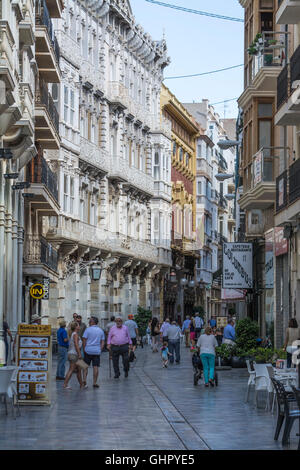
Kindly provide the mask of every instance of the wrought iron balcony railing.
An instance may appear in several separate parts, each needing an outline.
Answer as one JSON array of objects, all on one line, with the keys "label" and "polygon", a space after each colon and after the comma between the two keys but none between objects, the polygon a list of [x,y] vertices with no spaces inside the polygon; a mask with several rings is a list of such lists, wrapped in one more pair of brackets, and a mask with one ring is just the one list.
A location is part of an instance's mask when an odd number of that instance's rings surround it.
[{"label": "wrought iron balcony railing", "polygon": [[44,264],[54,271],[57,271],[58,267],[58,253],[53,247],[50,243],[49,243],[43,238],[41,238],[41,248],[40,246],[41,251],[40,253],[41,259],[41,263]]},{"label": "wrought iron balcony railing", "polygon": [[59,132],[59,115],[51,95],[48,91],[48,87],[43,84],[42,83],[40,87],[37,91],[36,96],[36,104],[41,106],[44,105],[47,109],[50,118],[58,134]]},{"label": "wrought iron balcony railing", "polygon": [[300,159],[298,159],[286,170],[276,179],[276,210],[277,212],[281,210],[294,202],[300,198]]},{"label": "wrought iron balcony railing", "polygon": [[36,5],[36,24],[46,26],[51,43],[52,46],[56,56],[57,62],[59,62],[60,55],[60,51],[58,43],[54,33],[53,26],[45,0],[37,0]]},{"label": "wrought iron balcony railing", "polygon": [[58,200],[58,184],[56,175],[52,172],[48,165],[46,161],[41,155],[37,155],[36,157],[29,162],[27,169],[27,181],[31,183],[37,183],[44,184],[57,202]]}]

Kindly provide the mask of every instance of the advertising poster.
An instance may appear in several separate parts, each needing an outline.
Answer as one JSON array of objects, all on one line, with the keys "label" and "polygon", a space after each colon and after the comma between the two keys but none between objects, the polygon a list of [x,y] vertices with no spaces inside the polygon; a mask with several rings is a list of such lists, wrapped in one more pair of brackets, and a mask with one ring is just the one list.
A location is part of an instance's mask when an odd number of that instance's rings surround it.
[{"label": "advertising poster", "polygon": [[51,329],[51,325],[30,325],[22,324],[18,326],[18,337],[17,364],[19,368],[17,386],[18,402],[24,404],[50,404],[51,400],[50,398],[51,376],[52,354]]},{"label": "advertising poster", "polygon": [[225,328],[227,326],[228,322],[228,318],[226,317],[218,317],[216,318],[217,324],[217,328]]},{"label": "advertising poster", "polygon": [[253,289],[253,245],[250,243],[223,243],[223,289]]},{"label": "advertising poster", "polygon": [[254,166],[254,186],[255,186],[261,182],[262,178],[262,152],[260,151],[255,155],[253,164]]}]

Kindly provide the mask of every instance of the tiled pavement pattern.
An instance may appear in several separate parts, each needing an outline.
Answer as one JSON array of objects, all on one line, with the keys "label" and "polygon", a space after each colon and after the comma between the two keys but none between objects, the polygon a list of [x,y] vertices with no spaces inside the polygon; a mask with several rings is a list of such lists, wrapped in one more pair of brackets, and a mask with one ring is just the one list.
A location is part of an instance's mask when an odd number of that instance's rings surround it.
[{"label": "tiled pavement pattern", "polygon": [[[122,375],[119,380],[109,379],[108,354],[103,353],[100,380],[100,389],[92,389],[91,384],[91,371],[88,378],[90,387],[86,390],[80,390],[74,376],[71,381],[72,390],[63,390],[61,382],[53,381],[52,403],[50,407],[21,407],[21,416],[14,420],[10,414],[6,418],[4,406],[0,406],[0,449],[45,450],[68,449],[85,450],[95,450],[99,449],[118,450],[147,449],[151,450],[260,449],[282,449],[280,440],[276,443],[273,439],[276,416],[264,410],[264,403],[262,395],[261,407],[257,411],[251,402],[245,405],[244,400],[247,381],[247,371],[242,369],[219,372],[219,388],[205,389],[202,383],[194,387],[190,352],[182,347],[182,364],[170,366],[167,370],[162,368],[159,353],[152,353],[148,345],[144,350],[138,349],[137,354],[138,358],[131,370],[127,380]],[[289,449],[296,449],[298,442],[296,435],[298,426],[294,424]]]}]

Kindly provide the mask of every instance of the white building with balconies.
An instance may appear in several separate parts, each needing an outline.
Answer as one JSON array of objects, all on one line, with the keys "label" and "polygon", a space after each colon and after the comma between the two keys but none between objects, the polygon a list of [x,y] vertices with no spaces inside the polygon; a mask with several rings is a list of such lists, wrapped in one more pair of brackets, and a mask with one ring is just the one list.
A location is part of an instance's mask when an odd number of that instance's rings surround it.
[{"label": "white building with balconies", "polygon": [[[113,0],[82,1],[78,0],[66,0],[62,18],[53,23],[60,50],[61,84],[52,90],[60,117],[61,146],[59,150],[47,150],[46,160],[57,176],[60,211],[57,216],[45,217],[43,221],[43,236],[58,252],[58,282],[51,284],[49,305],[41,310],[42,322],[55,325],[60,317],[70,320],[74,312],[80,313],[85,321],[91,314],[98,315],[103,327],[110,315],[136,313],[138,305],[149,308],[158,316],[162,311],[162,305],[153,302],[151,293],[160,288],[163,276],[171,264],[170,236],[171,226],[171,126],[160,117],[160,93],[164,67],[169,63],[165,41],[154,41],[134,20],[129,1]],[[101,281],[93,279],[91,266],[98,266],[102,268]]]}]

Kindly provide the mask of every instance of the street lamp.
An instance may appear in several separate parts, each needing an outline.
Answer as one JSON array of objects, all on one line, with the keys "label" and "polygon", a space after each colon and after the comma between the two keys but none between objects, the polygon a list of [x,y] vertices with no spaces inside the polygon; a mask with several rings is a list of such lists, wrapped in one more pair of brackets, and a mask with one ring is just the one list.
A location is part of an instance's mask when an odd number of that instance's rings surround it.
[{"label": "street lamp", "polygon": [[235,198],[235,194],[226,194],[224,197],[228,200],[234,200]]},{"label": "street lamp", "polygon": [[215,178],[219,181],[226,181],[224,180],[232,178],[236,175],[233,174],[219,173],[215,175]]},{"label": "street lamp", "polygon": [[232,147],[236,147],[240,145],[240,142],[236,140],[232,140],[227,139],[223,140],[220,140],[217,145],[218,145],[221,149],[226,150]]},{"label": "street lamp", "polygon": [[101,277],[102,270],[101,266],[97,265],[92,265],[91,268],[91,276],[92,280],[97,281],[99,281]]}]

